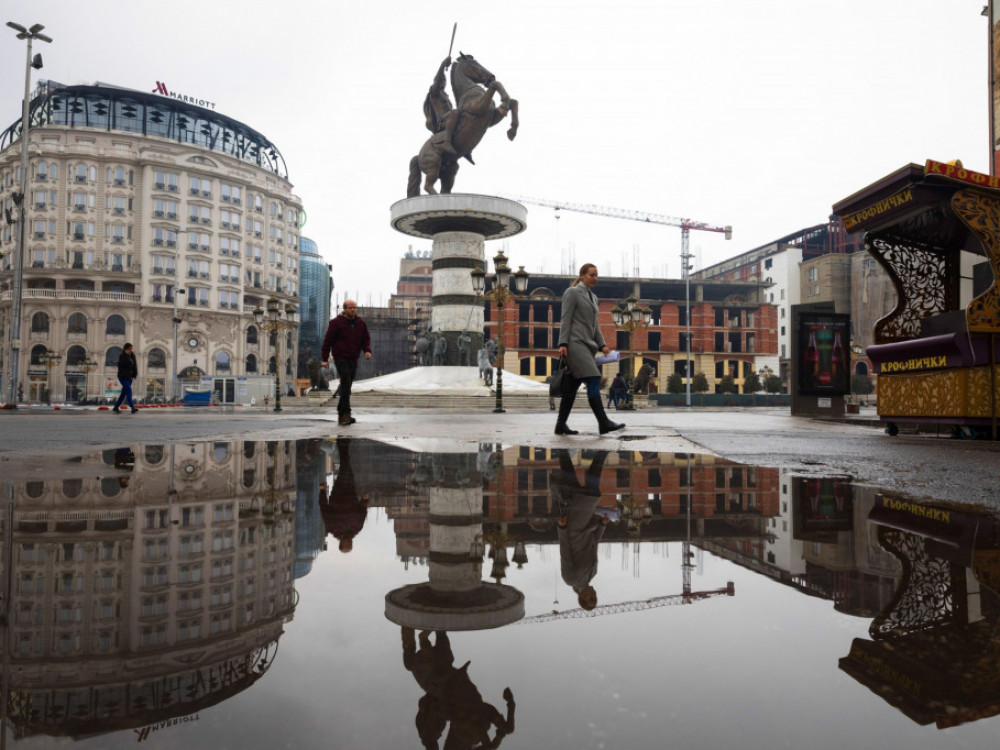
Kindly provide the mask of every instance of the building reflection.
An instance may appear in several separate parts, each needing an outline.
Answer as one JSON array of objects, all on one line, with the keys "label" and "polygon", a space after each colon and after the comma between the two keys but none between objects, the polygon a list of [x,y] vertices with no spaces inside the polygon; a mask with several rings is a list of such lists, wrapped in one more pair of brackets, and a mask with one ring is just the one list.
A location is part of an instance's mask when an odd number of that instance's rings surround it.
[{"label": "building reflection", "polygon": [[266,672],[275,657],[278,641],[294,610],[296,444],[286,441],[144,445],[77,457],[52,470],[54,477],[7,486],[8,500],[3,512],[7,659],[4,666],[7,719],[16,738],[38,734],[79,737],[130,728],[148,734],[149,726],[174,719],[195,720],[197,712],[245,689]]}]

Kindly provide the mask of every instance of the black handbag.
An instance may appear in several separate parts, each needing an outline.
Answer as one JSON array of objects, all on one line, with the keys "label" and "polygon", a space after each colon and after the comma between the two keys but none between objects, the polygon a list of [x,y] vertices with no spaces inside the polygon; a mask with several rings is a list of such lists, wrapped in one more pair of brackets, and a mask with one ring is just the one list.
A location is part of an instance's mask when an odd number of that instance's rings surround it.
[{"label": "black handbag", "polygon": [[572,395],[576,390],[576,385],[573,377],[570,371],[566,357],[561,357],[555,372],[551,377],[550,382],[550,395],[553,397],[559,397]]}]

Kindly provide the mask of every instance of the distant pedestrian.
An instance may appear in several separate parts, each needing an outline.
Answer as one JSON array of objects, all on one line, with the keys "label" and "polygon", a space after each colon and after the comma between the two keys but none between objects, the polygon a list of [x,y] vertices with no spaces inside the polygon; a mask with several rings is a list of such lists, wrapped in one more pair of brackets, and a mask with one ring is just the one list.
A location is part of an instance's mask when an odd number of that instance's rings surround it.
[{"label": "distant pedestrian", "polygon": [[342,313],[331,320],[322,344],[321,353],[322,367],[328,367],[331,354],[340,379],[338,409],[338,424],[349,425],[357,421],[352,417],[350,400],[352,385],[357,372],[357,362],[363,350],[366,359],[371,359],[371,348],[369,332],[365,323],[357,314],[357,304],[352,300],[345,300]]},{"label": "distant pedestrian", "polygon": [[122,386],[120,394],[112,411],[120,414],[120,407],[125,400],[134,415],[138,410],[134,404],[132,389],[132,383],[138,375],[137,363],[131,343],[125,343],[123,350],[119,358],[117,376]]}]

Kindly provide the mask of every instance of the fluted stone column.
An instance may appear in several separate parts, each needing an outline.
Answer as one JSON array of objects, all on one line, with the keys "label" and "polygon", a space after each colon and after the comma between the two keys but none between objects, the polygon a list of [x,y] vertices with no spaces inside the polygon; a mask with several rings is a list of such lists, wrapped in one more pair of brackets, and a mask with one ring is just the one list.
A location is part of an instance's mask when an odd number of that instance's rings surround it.
[{"label": "fluted stone column", "polygon": [[399,201],[391,206],[391,222],[394,228],[405,234],[432,240],[432,298],[431,329],[447,341],[445,365],[460,365],[458,339],[464,331],[470,336],[469,365],[476,366],[476,351],[483,347],[484,304],[473,292],[470,273],[477,265],[489,271],[486,255],[485,241],[510,237],[526,230],[527,209],[515,201],[499,197],[454,193],[445,195],[425,195]]}]

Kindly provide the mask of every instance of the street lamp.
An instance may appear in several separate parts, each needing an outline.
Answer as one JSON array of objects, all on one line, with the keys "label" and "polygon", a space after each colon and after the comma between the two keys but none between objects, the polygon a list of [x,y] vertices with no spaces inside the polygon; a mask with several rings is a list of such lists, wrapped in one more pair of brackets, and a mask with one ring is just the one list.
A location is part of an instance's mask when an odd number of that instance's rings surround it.
[{"label": "street lamp", "polygon": [[282,411],[280,400],[281,395],[280,390],[280,343],[279,332],[288,329],[293,329],[295,325],[294,317],[297,310],[294,306],[289,304],[284,307],[284,319],[282,319],[282,308],[279,300],[272,298],[267,301],[267,315],[269,319],[265,321],[265,311],[260,308],[256,308],[253,313],[255,321],[259,329],[266,331],[269,335],[274,334],[275,345],[273,355],[275,359],[275,406],[273,411],[278,412]]},{"label": "street lamp", "polygon": [[[494,266],[493,285],[489,292],[484,292],[486,271],[478,265],[471,273],[474,292],[478,298],[496,301],[498,309],[498,336],[497,359],[495,413],[504,413],[502,398],[502,376],[504,360],[504,303],[523,296],[527,288],[529,274],[522,265],[517,272],[512,273],[507,264],[507,259],[502,250],[493,258]],[[512,290],[510,286],[511,277],[513,277],[514,285]]]},{"label": "street lamp", "polygon": [[173,329],[173,361],[171,391],[171,398],[174,403],[178,402],[180,398],[178,387],[179,382],[178,363],[179,358],[178,339],[178,328],[181,321],[178,314],[178,296],[184,294],[186,290],[175,287],[173,290],[173,315],[172,319]]},{"label": "street lamp", "polygon": [[13,22],[7,22],[7,26],[15,30],[18,38],[26,40],[26,61],[24,95],[22,104],[21,155],[21,180],[20,191],[11,196],[19,209],[18,245],[13,264],[12,305],[7,362],[8,373],[6,409],[17,409],[16,382],[18,378],[23,287],[23,271],[25,254],[27,191],[29,164],[29,117],[31,68],[42,69],[42,59],[40,53],[31,58],[32,40],[37,40],[49,43],[53,40],[40,32],[45,28],[40,24],[35,24],[28,28]]},{"label": "street lamp", "polygon": [[85,373],[84,386],[84,399],[89,401],[89,379],[90,373],[98,367],[98,362],[92,359],[89,354],[86,354],[84,359],[78,362],[77,366],[81,371]]},{"label": "street lamp", "polygon": [[[636,371],[634,364],[634,345],[633,335],[636,330],[647,328],[652,320],[652,310],[648,307],[638,307],[639,300],[631,294],[627,299],[622,302],[611,311],[613,321],[616,328],[627,332],[629,337],[629,386],[631,390]],[[634,408],[634,402],[630,400],[626,408]]]},{"label": "street lamp", "polygon": [[57,366],[62,359],[62,355],[56,353],[49,350],[39,355],[38,359],[41,364],[47,368],[46,385],[46,394],[45,403],[51,403],[52,370]]}]

